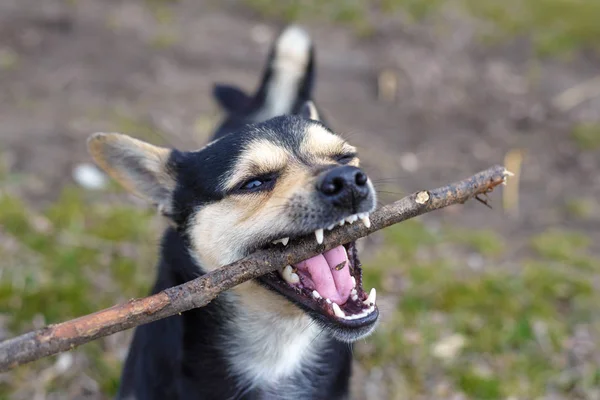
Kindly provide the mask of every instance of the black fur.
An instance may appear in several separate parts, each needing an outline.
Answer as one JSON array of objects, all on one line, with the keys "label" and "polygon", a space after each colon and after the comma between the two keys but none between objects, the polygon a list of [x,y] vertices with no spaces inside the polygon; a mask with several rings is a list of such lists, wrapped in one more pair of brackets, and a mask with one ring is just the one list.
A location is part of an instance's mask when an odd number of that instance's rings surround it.
[{"label": "black fur", "polygon": [[[227,332],[227,319],[231,317],[227,292],[204,307],[138,327],[135,332],[123,372],[118,399],[158,400],[211,399],[341,399],[347,397],[351,370],[351,345],[334,340],[325,333],[318,339],[324,343],[314,363],[299,370],[276,387],[244,387],[244,380],[233,376],[227,362],[225,351]],[[226,194],[219,186],[220,180],[233,166],[239,153],[249,141],[261,136],[293,151],[299,147],[302,132],[308,124],[321,124],[298,116],[277,117],[261,124],[260,129],[250,124],[252,115],[264,104],[268,82],[272,74],[273,49],[257,93],[251,98],[237,88],[221,85],[215,88],[214,95],[228,114],[214,136],[215,141],[205,148],[196,152],[173,151],[168,166],[176,182],[169,217],[176,227],[167,229],[162,240],[158,277],[151,293],[157,293],[167,288],[184,283],[204,273],[190,255],[186,228],[191,215],[198,206],[221,200]],[[310,60],[290,114],[302,113],[304,102],[310,99],[314,78],[313,49]],[[292,393],[279,388],[285,386],[295,388]]]},{"label": "black fur", "polygon": [[[273,388],[256,387],[246,392],[247,388],[238,386],[231,376],[222,350],[225,345],[219,338],[226,334],[224,323],[227,313],[225,296],[221,295],[205,307],[151,323],[137,328],[124,370],[118,399],[134,398],[139,400],[230,399],[276,399],[285,394],[273,392]],[[298,372],[290,380],[303,390],[301,399],[326,400],[347,397],[349,379],[351,375],[351,345],[329,339],[315,366]],[[158,278],[152,293],[183,283],[198,276],[198,270],[188,254],[184,238],[173,229],[167,229],[162,242],[162,252]]]}]

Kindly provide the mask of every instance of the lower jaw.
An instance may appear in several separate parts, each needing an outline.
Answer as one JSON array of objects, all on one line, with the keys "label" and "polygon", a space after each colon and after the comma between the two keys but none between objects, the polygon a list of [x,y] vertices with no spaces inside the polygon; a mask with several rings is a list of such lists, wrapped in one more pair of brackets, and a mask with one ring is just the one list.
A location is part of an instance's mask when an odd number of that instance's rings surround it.
[{"label": "lower jaw", "polygon": [[352,299],[348,298],[347,303],[341,307],[351,311],[343,318],[335,314],[332,303],[321,298],[316,299],[310,295],[310,289],[301,289],[290,286],[280,278],[277,272],[271,273],[257,279],[261,285],[279,294],[302,310],[323,328],[330,332],[333,337],[340,341],[351,342],[358,340],[368,335],[375,329],[379,316],[379,312],[373,298],[373,304],[366,302],[369,298],[362,287],[362,274],[354,243],[345,245],[350,263],[351,274],[356,281],[356,291]]}]

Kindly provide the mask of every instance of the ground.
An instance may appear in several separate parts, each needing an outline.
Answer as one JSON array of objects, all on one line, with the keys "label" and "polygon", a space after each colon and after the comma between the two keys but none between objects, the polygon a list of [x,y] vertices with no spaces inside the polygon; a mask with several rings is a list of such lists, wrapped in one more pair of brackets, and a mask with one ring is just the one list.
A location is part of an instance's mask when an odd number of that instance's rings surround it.
[{"label": "ground", "polygon": [[[79,187],[72,178],[73,167],[90,159],[85,150],[85,138],[95,131],[120,131],[157,143],[190,149],[202,145],[221,116],[210,95],[213,82],[232,82],[250,90],[255,87],[271,39],[287,19],[299,19],[311,31],[317,45],[318,79],[316,99],[335,128],[359,147],[366,170],[377,183],[382,204],[417,190],[436,187],[504,162],[517,169],[519,179],[491,195],[493,210],[474,201],[402,223],[364,241],[366,287],[376,286],[383,320],[378,333],[357,345],[354,390],[356,399],[600,399],[600,320],[596,307],[600,300],[600,98],[597,12],[600,8],[596,1],[532,0],[518,2],[389,0],[378,2],[309,1],[301,3],[254,0],[234,2],[143,0],[3,0],[0,9],[0,339],[83,314],[147,293],[152,277],[161,222],[145,205],[112,185],[98,192]],[[121,333],[82,347],[63,356],[46,359],[0,375],[0,399],[108,398],[115,393],[129,333]]]}]

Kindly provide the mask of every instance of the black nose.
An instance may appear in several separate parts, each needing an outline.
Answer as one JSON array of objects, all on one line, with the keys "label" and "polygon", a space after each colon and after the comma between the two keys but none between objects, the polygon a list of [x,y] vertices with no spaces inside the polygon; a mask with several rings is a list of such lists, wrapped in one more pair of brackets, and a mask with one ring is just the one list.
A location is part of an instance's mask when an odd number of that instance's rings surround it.
[{"label": "black nose", "polygon": [[339,166],[325,172],[319,177],[317,184],[317,190],[329,201],[334,205],[342,207],[347,207],[353,210],[363,200],[367,198],[369,194],[368,179],[367,175],[359,168],[351,166]]}]

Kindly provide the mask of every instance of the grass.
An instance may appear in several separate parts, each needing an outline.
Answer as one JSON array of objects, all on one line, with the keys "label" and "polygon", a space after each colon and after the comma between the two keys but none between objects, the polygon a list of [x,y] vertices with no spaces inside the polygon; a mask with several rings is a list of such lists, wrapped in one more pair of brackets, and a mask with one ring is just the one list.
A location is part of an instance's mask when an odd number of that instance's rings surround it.
[{"label": "grass", "polygon": [[13,50],[9,48],[0,48],[0,70],[8,71],[17,69],[19,65],[20,58],[18,54]]},{"label": "grass", "polygon": [[[107,307],[131,297],[145,295],[151,282],[158,231],[153,213],[128,205],[100,202],[78,188],[68,187],[53,204],[41,212],[34,211],[15,196],[5,192],[0,194],[0,232],[3,244],[0,248],[0,314],[5,316],[5,328],[15,333],[31,330],[36,326],[63,321]],[[90,361],[86,373],[99,383],[104,392],[114,395],[119,376],[119,362],[114,352],[107,351],[105,339],[83,346],[81,351]],[[38,373],[52,365],[52,359],[47,359],[21,368],[0,385],[0,398],[7,398],[14,389],[21,387]],[[47,381],[47,389],[65,387],[70,383],[62,379]]]},{"label": "grass", "polygon": [[[384,242],[376,258],[365,261],[364,274],[365,287],[378,289],[384,321],[374,336],[357,346],[356,355],[365,369],[376,367],[395,372],[401,379],[385,379],[382,384],[391,392],[405,393],[407,398],[444,398],[443,393],[460,393],[469,399],[537,398],[551,393],[569,398],[576,393],[591,393],[600,383],[600,370],[591,358],[575,362],[571,344],[581,328],[597,340],[600,336],[600,320],[595,310],[600,298],[594,284],[600,271],[600,261],[589,254],[589,238],[576,232],[553,230],[534,236],[529,244],[534,257],[515,264],[514,268],[496,268],[495,263],[505,249],[504,240],[492,231],[455,229],[430,230],[417,219],[384,230]],[[36,211],[6,189],[0,195],[0,258],[0,313],[5,329],[16,334],[44,324],[57,322],[95,311],[131,297],[145,295],[153,277],[157,237],[160,230],[153,212],[114,200],[107,202],[105,194],[90,193],[76,187],[66,187],[61,196],[45,209]],[[112,339],[107,338],[86,345],[73,352],[78,360],[85,360],[85,373],[98,383],[102,392],[112,397],[117,389],[121,359]],[[0,398],[8,398],[15,389],[24,387],[39,374],[53,366],[54,360],[50,358],[19,368],[0,384]],[[80,376],[74,371],[45,381],[43,389],[51,393],[72,384]],[[450,248],[478,253],[484,261],[484,267],[473,270],[465,266],[462,256],[448,256]],[[4,174],[1,179],[10,180],[11,176]],[[126,343],[125,334],[118,341]]]},{"label": "grass", "polygon": [[[593,283],[600,271],[600,260],[594,259],[587,251],[588,239],[576,233],[552,232],[544,233],[532,239],[532,247],[538,255],[533,259],[524,261],[511,270],[494,268],[494,260],[500,250],[494,233],[450,231],[437,234],[429,233],[415,220],[386,229],[387,246],[378,258],[367,263],[364,272],[367,287],[376,286],[383,297],[393,298],[395,307],[381,310],[389,316],[369,344],[356,349],[362,362],[365,366],[398,369],[405,379],[407,398],[436,398],[436,390],[431,380],[442,382],[454,393],[461,393],[471,399],[537,398],[552,393],[570,398],[577,390],[587,394],[600,383],[600,369],[591,361],[574,373],[564,365],[572,350],[565,347],[579,326],[587,326],[596,338],[600,335],[600,320],[594,310],[600,297]],[[458,243],[465,243],[486,257],[487,267],[476,272],[465,268],[459,260],[449,259],[437,250],[440,245],[455,242],[458,237]],[[403,283],[400,288],[381,283],[390,280]],[[565,370],[571,374],[566,380]]]},{"label": "grass", "polygon": [[[600,3],[594,0],[511,0],[500,2],[493,0],[455,0],[450,3],[452,7],[487,24],[488,28],[481,31],[482,37],[496,40],[521,35],[529,36],[538,52],[544,55],[552,55],[565,54],[583,48],[599,49],[598,40],[600,29],[596,16],[600,14]],[[378,15],[399,15],[403,22],[417,21],[427,18],[436,19],[450,4],[441,0],[400,0],[364,1],[330,0],[326,1],[310,0],[299,1],[287,0],[244,0],[244,4],[264,17],[275,18],[286,21],[317,20],[342,23],[354,28],[360,34],[370,34],[376,30],[376,19]]]},{"label": "grass", "polygon": [[600,124],[579,124],[573,129],[572,133],[572,137],[575,142],[580,149],[584,151],[591,151],[595,150],[600,149]]},{"label": "grass", "polygon": [[569,216],[574,218],[584,220],[593,217],[594,211],[598,208],[596,202],[593,198],[570,198],[565,203],[565,209]]}]

